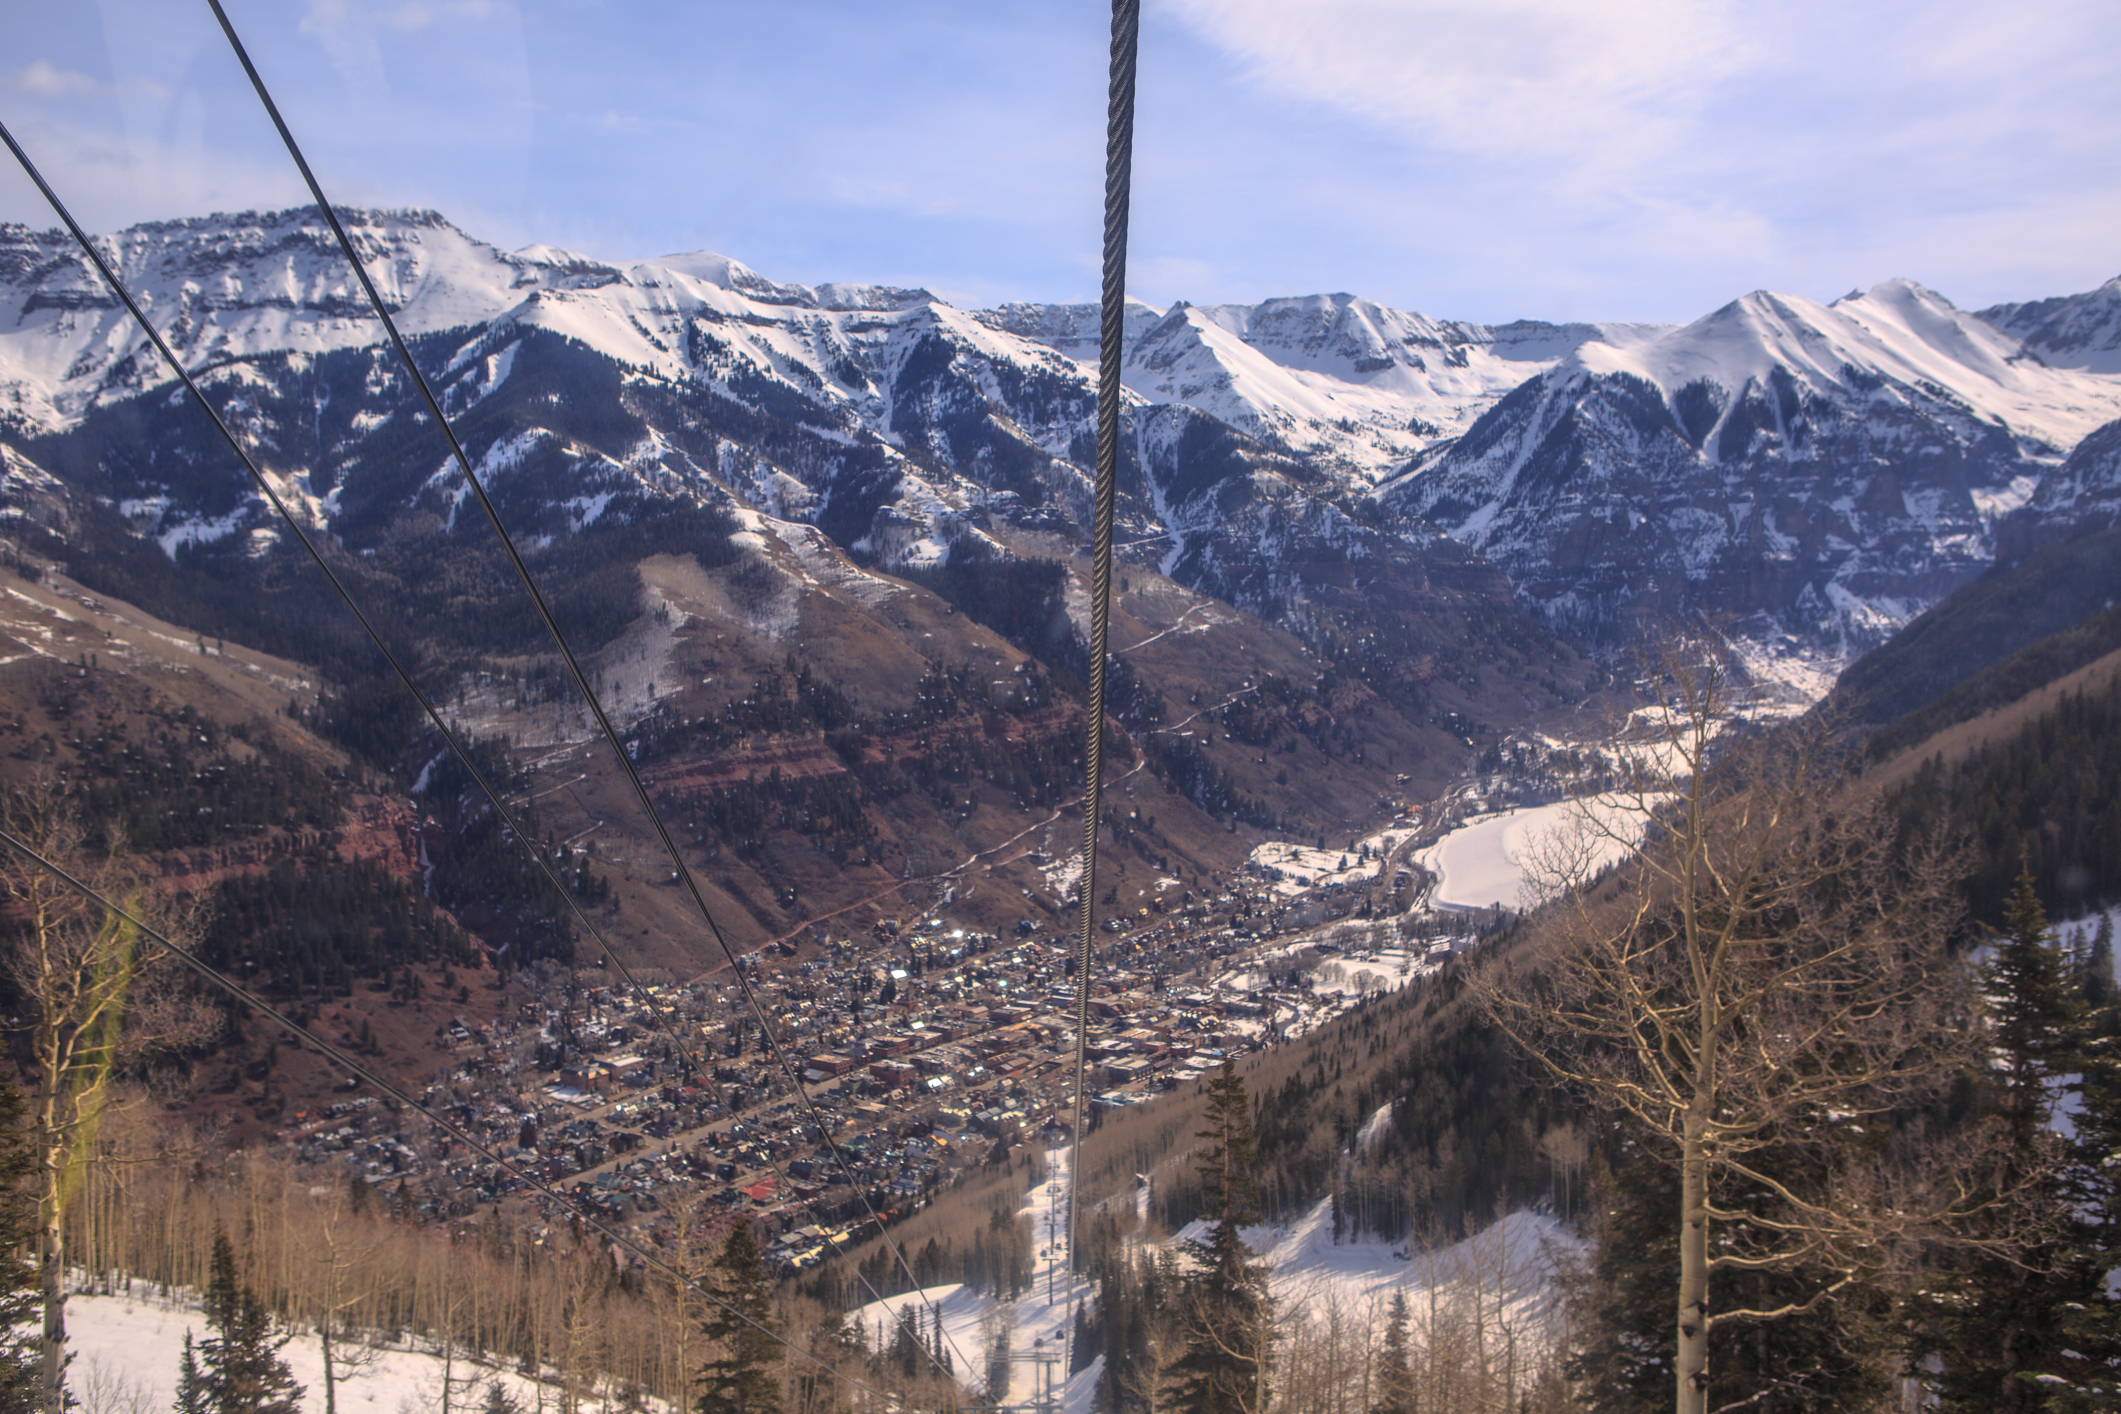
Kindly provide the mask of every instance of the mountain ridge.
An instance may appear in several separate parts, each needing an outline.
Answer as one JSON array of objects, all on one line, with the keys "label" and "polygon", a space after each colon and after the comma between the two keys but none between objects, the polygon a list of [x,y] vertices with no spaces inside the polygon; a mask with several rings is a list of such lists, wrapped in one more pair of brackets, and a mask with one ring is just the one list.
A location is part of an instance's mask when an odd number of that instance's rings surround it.
[{"label": "mountain ridge", "polygon": [[[1844,661],[1988,563],[2000,520],[2031,500],[2077,442],[2121,414],[2121,378],[2057,363],[2056,349],[2096,344],[2120,286],[1972,315],[1910,280],[1891,280],[1828,304],[1756,291],[1686,325],[1475,323],[1400,311],[1345,293],[1233,305],[1128,306],[1120,535],[1163,569],[1300,628],[1331,652],[1330,582],[1356,583],[1335,564],[1396,562],[1493,561],[1520,610],[1580,648],[1607,653],[1661,616],[1711,613],[1755,644],[1789,640]],[[512,429],[474,449],[498,471],[536,466],[518,501],[541,535],[566,534],[676,496],[751,507],[811,523],[880,565],[940,565],[966,536],[997,546],[990,524],[1080,535],[1088,519],[1096,307],[1060,304],[963,311],[925,290],[853,283],[786,285],[713,251],[613,264],[547,245],[502,252],[432,212],[347,211],[349,228],[407,334],[425,339],[449,411]],[[155,222],[100,238],[176,348],[241,408],[246,379],[293,389],[316,361],[368,350],[367,382],[399,377],[373,355],[380,335],[322,222],[296,210]],[[55,233],[0,227],[0,305],[17,315],[0,333],[0,416],[17,444],[74,434],[93,410],[166,388],[168,380],[82,259]],[[645,405],[656,382],[730,410],[696,447],[651,416],[626,439],[562,436],[509,391],[528,333],[555,335],[614,365],[591,381],[612,403]],[[233,492],[199,496],[150,480],[111,500],[166,551],[271,528]],[[359,473],[322,471],[319,445],[278,472],[316,524],[350,534]],[[463,493],[439,462],[413,498]],[[308,394],[321,429],[353,390]],[[348,448],[377,423],[338,430]]]}]

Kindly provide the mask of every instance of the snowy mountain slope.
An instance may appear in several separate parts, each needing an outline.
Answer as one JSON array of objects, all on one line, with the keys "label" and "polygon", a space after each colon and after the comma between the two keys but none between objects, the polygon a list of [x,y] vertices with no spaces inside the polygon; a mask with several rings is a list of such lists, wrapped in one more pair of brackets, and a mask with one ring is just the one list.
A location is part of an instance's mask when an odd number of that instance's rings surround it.
[{"label": "snowy mountain slope", "polygon": [[1875,641],[1989,563],[1997,517],[2024,503],[2042,474],[2121,405],[2121,381],[2025,359],[2018,341],[1918,285],[1898,279],[1828,305],[1756,292],[1689,325],[1627,348],[1593,342],[1502,400],[1450,449],[1416,462],[1381,491],[1388,506],[1432,519],[1504,566],[1522,600],[1560,631],[1591,641],[1625,640],[1636,617],[1708,612],[1747,621],[1741,635],[1765,640],[1786,634],[1852,651]]},{"label": "snowy mountain slope", "polygon": [[[1483,1335],[1526,1355],[1560,1336],[1557,1271],[1582,1241],[1551,1216],[1515,1211],[1462,1240],[1429,1248],[1374,1239],[1334,1240],[1330,1198],[1286,1225],[1244,1228],[1244,1241],[1266,1266],[1281,1341],[1301,1341],[1335,1320],[1361,1330],[1381,1327],[1395,1296],[1408,1298],[1417,1340],[1427,1337],[1429,1322],[1479,1327]],[[1092,1297],[1092,1283],[1068,1272],[1061,1248],[1041,1249],[1027,1290],[1009,1303],[954,1283],[872,1301],[850,1314],[874,1349],[888,1347],[891,1330],[906,1316],[938,1319],[967,1391],[983,1394],[984,1356],[1005,1329],[1013,1352],[1010,1389],[989,1395],[1025,1404],[1042,1392],[1036,1351],[1066,1351],[1073,1303]],[[1049,1219],[1065,1211],[1067,1149],[1046,1151],[1047,1179],[1028,1193],[1018,1213],[1029,1218],[1034,1234],[1050,1231]],[[1056,1391],[1066,1414],[1089,1414],[1102,1366],[1101,1356]],[[1204,1237],[1207,1225],[1197,1221],[1167,1240],[1170,1246]]]},{"label": "snowy mountain slope", "polygon": [[[1506,392],[1588,341],[1601,339],[1625,346],[1660,333],[1663,326],[1550,324],[1527,321],[1497,327],[1433,320],[1344,293],[1269,300],[1258,305],[1191,306],[1182,302],[1160,315],[1145,305],[1129,304],[1124,382],[1151,403],[1177,403],[1204,411],[1253,437],[1345,475],[1368,482],[1440,438],[1458,434]],[[982,312],[978,318],[1090,363],[1097,357],[1098,316],[1096,306],[1018,306]]]},{"label": "snowy mountain slope", "polygon": [[2090,292],[2035,301],[2000,305],[1979,312],[1982,319],[2023,341],[2026,349],[2051,366],[2108,374],[2121,374],[2121,275]]},{"label": "snowy mountain slope", "polygon": [[[2017,338],[1904,281],[1827,305],[1755,294],[1686,327],[1451,323],[1341,295],[1129,312],[1120,536],[1183,582],[1299,630],[1319,649],[1366,659],[1370,679],[1423,674],[1438,644],[1546,654],[1522,609],[1586,643],[1627,637],[1630,615],[1702,608],[1758,618],[1760,630],[1856,644],[1902,622],[1984,561],[1995,524],[2089,430],[2121,414],[2121,379],[2029,358]],[[354,233],[515,527],[547,545],[595,526],[638,525],[686,505],[740,506],[817,527],[850,552],[887,567],[938,563],[960,539],[1015,528],[1082,538],[1089,516],[1096,310],[1085,304],[959,311],[921,289],[780,283],[707,251],[615,266],[539,245],[504,253],[427,212],[349,212]],[[409,516],[454,535],[466,491],[417,411],[321,221],[297,211],[154,223],[108,237],[105,244],[292,501],[354,548],[381,546]],[[171,384],[86,265],[56,234],[0,229],[0,432],[61,481],[91,494],[168,553],[264,554],[278,533],[222,447],[167,395]]]},{"label": "snowy mountain slope", "polygon": [[[936,376],[968,349],[982,369],[970,382],[973,399],[1009,384],[1016,440],[1065,452],[1091,414],[1078,368],[1057,353],[995,332],[915,291],[843,285],[812,290],[772,283],[728,258],[702,253],[618,269],[538,246],[511,255],[472,239],[431,213],[348,213],[357,244],[381,256],[371,269],[409,336],[456,329],[468,336],[440,359],[454,415],[492,398],[510,378],[524,331],[550,331],[631,368],[750,405],[779,405],[813,434],[844,445],[872,444],[863,461],[889,463],[915,520],[970,508],[963,488],[926,481],[895,449],[908,439],[946,474],[955,458],[982,455],[962,437],[935,436]],[[129,283],[182,355],[213,384],[255,386],[260,402],[316,378],[309,362],[330,353],[375,348],[382,335],[322,223],[301,211],[137,226],[104,242]],[[17,316],[0,336],[0,407],[20,435],[72,428],[92,409],[171,382],[127,317],[62,237],[13,227],[0,234],[0,295]],[[615,493],[614,477],[667,483],[670,448],[650,440],[636,448],[603,447],[588,478],[560,497],[584,503]],[[225,504],[209,515],[150,489],[127,500],[177,518],[142,529],[161,536],[185,527],[226,536],[238,530]],[[776,468],[709,465],[704,476],[784,489],[817,510],[832,487],[785,487]],[[320,517],[334,514],[324,497],[340,478],[311,464],[288,472]],[[357,394],[370,403],[403,393],[387,360],[375,360]],[[349,422],[323,414],[348,448],[392,414],[371,406]],[[513,435],[551,444],[561,439],[521,427]]]},{"label": "snowy mountain slope", "polygon": [[2044,545],[2104,530],[2121,523],[2121,419],[2102,426],[2080,441],[2065,461],[2044,474],[2028,504],[2007,518],[1997,532],[1997,562],[2011,564]]},{"label": "snowy mountain slope", "polygon": [[[886,568],[937,564],[963,538],[1008,529],[1055,532],[1079,543],[1089,525],[1095,401],[1093,370],[1050,343],[909,289],[781,285],[709,252],[608,267],[538,248],[505,254],[425,214],[356,213],[363,244],[392,252],[389,290],[466,448],[516,533],[543,546],[598,526],[642,525],[687,504],[743,507],[816,526],[844,548]],[[1117,528],[1133,556],[1363,663],[1377,682],[1423,683],[1461,649],[1483,664],[1570,657],[1523,617],[1493,568],[1408,518],[1382,515],[1343,461],[1289,450],[1314,421],[1274,401],[1309,398],[1330,410],[1330,383],[1379,348],[1406,362],[1438,327],[1359,302],[1325,299],[1249,315],[1248,337],[1280,349],[1281,364],[1257,355],[1223,323],[1201,326],[1254,364],[1244,418],[1289,434],[1257,438],[1203,410],[1130,396]],[[322,224],[289,214],[166,224],[114,237],[135,280],[159,301],[192,300],[182,348],[287,496],[354,549],[393,545],[413,522],[457,537],[469,490],[444,453],[331,259]],[[53,474],[102,500],[169,553],[264,554],[279,532],[236,464],[85,285],[81,261],[18,229],[14,244],[39,256],[8,265],[0,296],[28,314],[10,331],[0,319],[0,370],[18,413],[14,433]],[[1050,339],[1077,326],[1062,308],[1015,322]],[[1316,372],[1316,387],[1284,374],[1284,365]]]},{"label": "snowy mountain slope", "polygon": [[[195,369],[276,351],[310,354],[371,344],[380,337],[363,295],[326,227],[313,213],[298,210],[148,223],[100,239],[101,249],[172,345]],[[73,420],[98,399],[124,397],[171,381],[132,321],[63,231],[0,225],[0,306],[13,315],[0,338],[0,417],[49,428]],[[617,277],[612,268],[545,246],[510,254],[474,240],[432,212],[343,213],[384,299],[408,334],[472,325],[542,289],[592,287]]]}]

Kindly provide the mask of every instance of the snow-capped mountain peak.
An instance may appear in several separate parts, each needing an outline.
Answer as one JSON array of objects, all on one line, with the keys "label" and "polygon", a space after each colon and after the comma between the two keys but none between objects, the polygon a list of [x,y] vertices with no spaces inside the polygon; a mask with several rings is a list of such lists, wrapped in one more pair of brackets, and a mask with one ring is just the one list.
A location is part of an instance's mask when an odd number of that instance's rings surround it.
[{"label": "snow-capped mountain peak", "polygon": [[2028,358],[2019,339],[1913,281],[1894,278],[1826,305],[1800,296],[1754,291],[1685,326],[1627,345],[1587,341],[1547,374],[1510,394],[1445,452],[1414,462],[1383,489],[1388,504],[1432,519],[1503,565],[1526,603],[1567,634],[1619,636],[1632,618],[1712,611],[1751,619],[1753,635],[1791,634],[1857,652],[1989,562],[1997,520],[2028,500],[2040,478],[2093,429],[2121,414],[2121,381]]},{"label": "snow-capped mountain peak", "polygon": [[[2121,410],[2121,392],[2106,380],[2079,378],[2023,358],[2020,341],[1910,279],[1892,279],[1824,305],[1803,297],[1756,290],[1679,329],[1620,349],[1603,342],[1584,344],[1568,364],[1590,375],[1628,374],[1655,384],[1698,436],[1706,436],[1753,389],[1776,385],[1828,397],[1875,392],[1886,384],[1920,388],[1955,399],[1973,414],[2039,440],[2056,456]],[[1713,402],[1718,414],[1706,427],[1695,422]]]}]

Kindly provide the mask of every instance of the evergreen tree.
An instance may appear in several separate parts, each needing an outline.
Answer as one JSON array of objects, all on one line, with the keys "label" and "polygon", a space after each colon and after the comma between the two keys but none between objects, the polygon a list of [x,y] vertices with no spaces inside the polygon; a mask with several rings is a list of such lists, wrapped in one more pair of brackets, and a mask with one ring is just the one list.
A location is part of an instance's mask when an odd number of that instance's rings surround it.
[{"label": "evergreen tree", "polygon": [[704,1324],[705,1334],[719,1345],[720,1353],[706,1363],[699,1375],[700,1392],[693,1405],[698,1414],[782,1414],[782,1394],[779,1377],[780,1349],[771,1293],[760,1252],[748,1223],[738,1221],[713,1265],[720,1302]]},{"label": "evergreen tree", "polygon": [[899,1314],[886,1356],[887,1361],[904,1377],[910,1379],[918,1373],[923,1364],[921,1343],[914,1329],[913,1316],[910,1310],[902,1310]]},{"label": "evergreen tree", "polygon": [[1254,1146],[1250,1108],[1243,1080],[1227,1057],[1218,1077],[1206,1084],[1208,1127],[1195,1136],[1207,1142],[1198,1168],[1204,1209],[1213,1219],[1206,1240],[1186,1244],[1195,1268],[1184,1280],[1183,1301],[1186,1312],[1185,1349],[1172,1367],[1176,1382],[1173,1408],[1184,1414],[1263,1414],[1268,1398],[1270,1304],[1263,1265],[1255,1260],[1241,1237],[1241,1227],[1258,1220]]},{"label": "evergreen tree", "polygon": [[198,1345],[195,1358],[188,1340],[184,1367],[180,1367],[180,1397],[188,1378],[194,1398],[203,1391],[210,1414],[298,1414],[303,1387],[295,1383],[288,1363],[278,1355],[286,1339],[274,1340],[271,1318],[259,1296],[238,1278],[232,1244],[225,1233],[217,1233],[211,1257],[209,1282],[204,1301],[206,1319],[214,1334]]},{"label": "evergreen tree", "polygon": [[26,1414],[38,1406],[40,1352],[34,1322],[41,1307],[37,1269],[31,1258],[37,1234],[36,1172],[24,1096],[14,1085],[0,1079],[0,1414]]},{"label": "evergreen tree", "polygon": [[2107,1007],[2114,996],[2113,913],[2101,913],[2083,965],[2084,996],[2087,1006],[2096,1011]]},{"label": "evergreen tree", "polygon": [[198,1361],[192,1332],[187,1328],[180,1363],[174,1414],[212,1414],[213,1400],[205,1374]]},{"label": "evergreen tree", "polygon": [[1379,1376],[1379,1397],[1370,1414],[1416,1414],[1417,1395],[1410,1358],[1409,1337],[1409,1311],[1405,1293],[1395,1293],[1385,1333]]},{"label": "evergreen tree", "polygon": [[2121,1151],[2121,1000],[2112,984],[2110,916],[2101,920],[2084,982],[2086,997],[2096,1005],[2086,1024],[2086,1041],[2075,1063],[2081,1076],[2072,1159],[2065,1172],[2065,1202],[2074,1219],[2062,1259],[2082,1278],[2079,1299],[2060,1310],[2056,1335],[2062,1353],[2040,1385],[2049,1414],[2084,1414],[2121,1408],[2121,1298],[2104,1275],[2121,1267],[2121,1172],[2110,1160]]},{"label": "evergreen tree", "polygon": [[1075,1307],[1072,1331],[1068,1349],[1069,1359],[1068,1377],[1072,1377],[1088,1367],[1094,1358],[1092,1351],[1093,1332],[1090,1324],[1088,1302],[1078,1302]]},{"label": "evergreen tree", "polygon": [[241,1285],[237,1272],[232,1244],[225,1232],[217,1231],[210,1257],[208,1284],[202,1296],[203,1313],[210,1328],[216,1331],[224,1330],[239,1306]]},{"label": "evergreen tree", "polygon": [[273,1339],[271,1319],[258,1295],[246,1287],[240,1294],[236,1312],[219,1339],[204,1341],[202,1348],[216,1400],[216,1414],[298,1414],[303,1387],[295,1383],[289,1366],[277,1353],[285,1341]]},{"label": "evergreen tree", "polygon": [[[1994,1182],[1999,1197],[2040,1208],[2058,1232],[2077,1226],[2066,1199],[2070,1172],[2081,1164],[2050,1123],[2070,1077],[2080,1071],[2087,1031],[2080,984],[2052,940],[2029,866],[2022,872],[2005,910],[2004,929],[1981,976],[1990,1001],[2000,1158]],[[2071,1345],[2062,1335],[2064,1316],[2094,1297],[2098,1274],[2071,1255],[2069,1242],[2058,1238],[2007,1260],[1976,1253],[1932,1285],[1919,1309],[1929,1316],[1920,1349],[1940,1364],[1936,1406],[1945,1414],[2027,1414],[2042,1407]]]}]

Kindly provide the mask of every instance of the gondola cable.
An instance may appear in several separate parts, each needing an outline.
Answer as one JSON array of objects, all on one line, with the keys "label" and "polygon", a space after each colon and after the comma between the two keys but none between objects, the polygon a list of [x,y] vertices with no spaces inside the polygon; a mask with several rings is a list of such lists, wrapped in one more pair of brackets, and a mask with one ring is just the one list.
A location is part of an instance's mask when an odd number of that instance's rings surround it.
[{"label": "gondola cable", "polygon": [[[639,772],[457,436],[379,294],[365,266],[219,0],[207,0],[217,21],[350,265],[409,378],[442,435],[546,629],[679,878],[729,964],[736,983],[759,1024],[762,1036],[839,1170],[846,1175],[885,1246],[940,1326],[940,1312],[926,1295],[902,1249],[893,1240],[817,1110],[772,1027],[771,1020],[654,803]],[[961,1362],[972,1368],[947,1332],[944,1337]]]},{"label": "gondola cable", "polygon": [[[616,969],[693,1075],[706,1072],[643,986],[584,911],[529,832],[523,828],[496,789],[395,654],[252,457],[170,347],[11,132],[0,121],[0,137],[57,214],[107,284],[244,465],[266,499],[319,568],[403,686],[410,692],[452,753],[495,810],[500,821],[536,865]],[[771,1164],[778,1178],[814,1216],[821,1216],[812,1200],[797,1191],[778,1162]],[[857,1269],[856,1280],[879,1302],[886,1297]],[[927,1353],[940,1372],[941,1364]]]},{"label": "gondola cable", "polygon": [[[1140,0],[1114,0],[1110,48],[1094,509],[1089,706],[1086,727],[1086,779],[1079,931],[1076,952],[1074,1110],[1070,1154],[1067,1237],[1071,1280],[1085,1270],[1079,1236],[1082,1141],[1086,1118],[1086,1066],[1098,835],[1101,819],[1110,608],[1125,309],[1125,283]],[[1071,1370],[1079,1358],[1072,1345],[1077,1321],[1067,1326]]]}]

